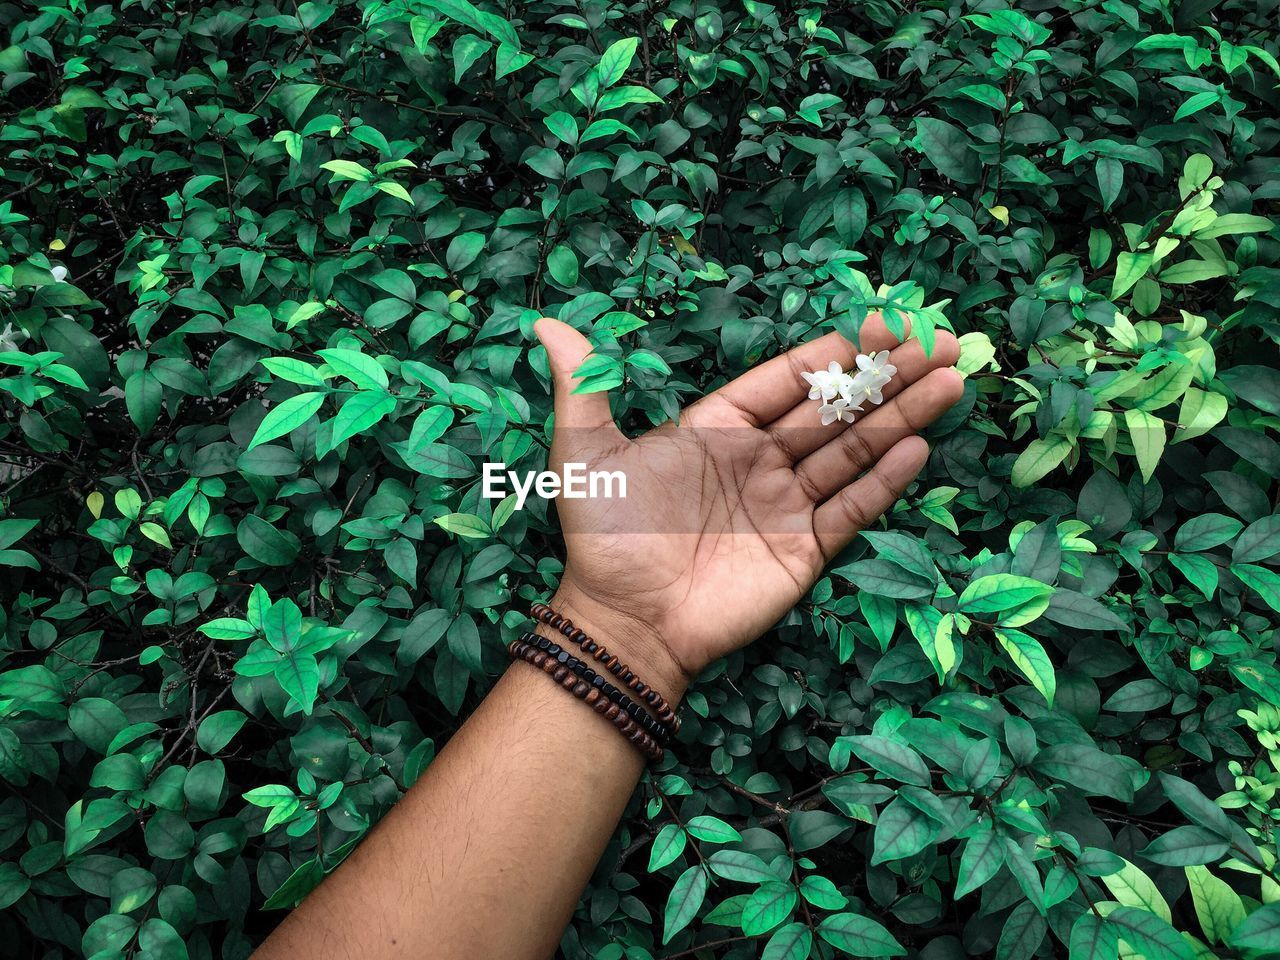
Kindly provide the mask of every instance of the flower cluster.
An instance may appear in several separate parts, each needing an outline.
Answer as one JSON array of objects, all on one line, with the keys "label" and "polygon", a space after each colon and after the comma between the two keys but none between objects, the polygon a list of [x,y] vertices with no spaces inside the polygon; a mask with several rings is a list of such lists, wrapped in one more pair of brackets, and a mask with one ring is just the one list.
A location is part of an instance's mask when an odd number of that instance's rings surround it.
[{"label": "flower cluster", "polygon": [[838,420],[852,423],[856,412],[860,412],[865,401],[877,406],[883,401],[882,390],[898,370],[889,361],[889,350],[884,350],[874,354],[859,354],[856,359],[857,371],[851,374],[844,371],[837,361],[832,361],[826,370],[801,373],[810,387],[809,398],[822,400],[819,412],[822,424],[828,425]]}]

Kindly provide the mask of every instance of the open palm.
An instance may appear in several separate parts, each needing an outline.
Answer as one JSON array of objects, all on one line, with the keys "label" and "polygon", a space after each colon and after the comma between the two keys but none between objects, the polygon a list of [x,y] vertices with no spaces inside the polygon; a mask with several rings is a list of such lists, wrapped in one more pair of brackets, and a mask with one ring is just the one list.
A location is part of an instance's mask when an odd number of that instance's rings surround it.
[{"label": "open palm", "polygon": [[[929,448],[917,434],[958,400],[964,384],[952,367],[960,351],[954,337],[942,331],[929,358],[917,340],[901,344],[874,313],[862,325],[860,350],[835,332],[812,340],[752,370],[682,411],[678,424],[667,423],[631,441],[613,423],[606,394],[572,394],[573,373],[592,348],[574,328],[550,319],[539,320],[535,330],[547,350],[556,387],[556,424],[550,465],[559,471],[566,462],[586,463],[589,470],[622,472],[626,477],[626,499],[559,499],[558,509],[567,542],[568,562],[555,605],[605,641],[627,648],[670,686],[680,687],[711,661],[747,643],[769,628],[808,591],[826,563],[861,530],[890,508],[925,463]],[[801,372],[825,367],[833,359],[848,369],[857,353],[886,350],[899,372],[884,390],[884,405],[865,408],[854,424],[821,425]]]}]

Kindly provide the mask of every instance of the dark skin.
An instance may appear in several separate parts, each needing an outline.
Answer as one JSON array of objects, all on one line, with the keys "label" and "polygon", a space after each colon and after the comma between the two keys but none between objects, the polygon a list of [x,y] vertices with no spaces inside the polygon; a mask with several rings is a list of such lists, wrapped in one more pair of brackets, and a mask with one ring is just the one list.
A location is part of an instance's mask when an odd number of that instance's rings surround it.
[{"label": "dark skin", "polygon": [[[941,331],[928,358],[917,340],[900,345],[877,314],[861,330],[861,352],[835,332],[808,342],[751,370],[683,411],[678,426],[667,424],[631,441],[613,426],[606,394],[573,394],[574,372],[592,349],[583,335],[556,320],[540,319],[534,329],[547,350],[555,384],[556,427],[550,460],[557,469],[568,461],[628,474],[627,499],[558,501],[569,560],[552,606],[596,637],[674,705],[705,666],[762,635],[805,595],[826,564],[862,530],[890,509],[925,464],[929,447],[918,434],[958,400],[963,388],[955,337]],[[294,958],[544,958],[550,956],[637,783],[645,761],[605,720],[528,664],[514,663],[417,782],[353,854],[292,913],[254,955],[259,960]],[[855,422],[821,427],[800,371],[824,368],[831,359],[850,369],[857,353],[888,349],[897,371],[880,406],[865,409]]]}]

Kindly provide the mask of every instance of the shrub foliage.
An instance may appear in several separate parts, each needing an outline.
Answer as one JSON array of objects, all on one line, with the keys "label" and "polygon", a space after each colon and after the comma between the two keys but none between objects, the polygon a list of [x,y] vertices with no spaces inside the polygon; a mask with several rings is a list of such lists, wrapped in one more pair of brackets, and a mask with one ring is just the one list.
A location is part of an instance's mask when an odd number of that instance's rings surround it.
[{"label": "shrub foliage", "polygon": [[928,341],[939,326],[962,335],[965,399],[931,433],[931,463],[882,529],[862,537],[769,637],[715,665],[689,695],[681,743],[643,783],[562,944],[567,958],[754,957],[1249,957],[1280,951],[1280,887],[1274,833],[1280,700],[1274,613],[1280,608],[1280,447],[1277,10],[1248,0],[1036,0],[1009,11],[987,0],[782,4],[745,0],[281,2],[3,4],[0,241],[3,630],[0,642],[0,936],[22,957],[239,958],[339,861],[414,779],[501,668],[525,603],[554,589],[563,551],[545,505],[482,500],[480,463],[542,468],[550,426],[546,363],[530,324],[547,313],[589,332],[598,350],[582,371],[632,430],[673,417],[683,402],[826,327],[852,334],[870,309]]}]

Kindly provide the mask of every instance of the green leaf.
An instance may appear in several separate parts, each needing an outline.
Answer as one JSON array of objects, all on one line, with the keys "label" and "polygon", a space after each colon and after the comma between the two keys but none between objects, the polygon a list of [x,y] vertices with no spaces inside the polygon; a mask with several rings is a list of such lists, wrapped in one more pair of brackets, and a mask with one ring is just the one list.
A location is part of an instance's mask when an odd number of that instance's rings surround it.
[{"label": "green leaf", "polygon": [[810,957],[812,946],[812,933],[804,923],[792,923],[779,928],[770,938],[761,954],[761,960],[805,960]]},{"label": "green leaf", "polygon": [[7,909],[23,898],[29,889],[31,884],[30,878],[23,874],[17,862],[9,861],[0,863],[0,909]]},{"label": "green leaf", "polygon": [[1145,910],[1127,906],[1121,906],[1112,911],[1106,918],[1107,924],[1117,928],[1120,939],[1131,948],[1145,956],[1167,958],[1171,960],[1194,960],[1194,954],[1188,941],[1171,926],[1169,921]]},{"label": "green leaf", "polygon": [[282,567],[294,562],[301,549],[301,544],[297,535],[287,530],[278,529],[260,517],[251,514],[244,517],[237,528],[237,541],[246,554],[264,565]]},{"label": "green leaf", "polygon": [[446,264],[449,270],[455,274],[463,271],[474,263],[485,246],[485,236],[477,232],[467,232],[455,236],[449,243],[446,254]]},{"label": "green leaf", "polygon": [[157,889],[156,877],[148,870],[137,868],[126,868],[113,875],[110,883],[111,899],[111,908],[114,913],[123,914],[130,913],[140,908],[150,901]]},{"label": "green leaf", "polygon": [[321,164],[320,168],[333,173],[333,181],[347,181],[368,182],[373,179],[373,174],[366,168],[360,164],[349,160],[335,159]]},{"label": "green leaf", "polygon": [[780,878],[773,873],[759,856],[743,851],[716,850],[708,858],[708,865],[713,873],[728,880],[751,883],[758,883]]},{"label": "green leaf", "polygon": [[1005,922],[997,944],[996,953],[997,960],[1028,960],[1037,952],[1048,930],[1048,923],[1032,903],[1027,900],[1017,904]]},{"label": "green leaf", "polygon": [[1110,299],[1114,301],[1129,291],[1145,275],[1152,265],[1153,257],[1152,252],[1142,252],[1134,253],[1126,251],[1117,254],[1115,273],[1109,295]]},{"label": "green leaf", "polygon": [[1194,555],[1184,556],[1174,553],[1169,553],[1169,562],[1183,574],[1192,585],[1203,594],[1206,600],[1211,600],[1219,585],[1219,577],[1218,566],[1208,558]]},{"label": "green leaf", "polygon": [[691,835],[700,840],[711,843],[730,843],[740,841],[742,837],[737,830],[717,817],[709,815],[702,815],[691,818],[686,824],[686,828]]},{"label": "green leaf", "polygon": [[823,810],[804,810],[793,813],[788,820],[793,846],[797,851],[804,852],[822,847],[852,826],[851,822],[845,818]]},{"label": "green leaf", "polygon": [[1252,563],[1271,559],[1280,553],[1280,515],[1274,514],[1261,518],[1252,523],[1241,532],[1232,550],[1232,561],[1237,564]]},{"label": "green leaf", "polygon": [[663,945],[667,943],[693,920],[702,904],[708,887],[708,877],[706,871],[699,863],[687,868],[676,881],[671,890],[663,914]]},{"label": "green leaf", "polygon": [[1049,438],[1033,440],[1019,456],[1013,466],[1011,481],[1015,487],[1026,487],[1038,481],[1062,463],[1072,451],[1074,445],[1063,437],[1054,436]]},{"label": "green leaf", "polygon": [[649,863],[647,870],[652,873],[675,861],[685,849],[688,837],[687,833],[678,825],[673,823],[666,825],[659,831],[652,844]]},{"label": "green leaf", "polygon": [[246,715],[238,710],[222,710],[209,715],[202,720],[197,730],[196,741],[201,750],[212,755],[219,753],[227,746],[243,726],[247,719]]},{"label": "green leaf", "polygon": [[861,590],[877,596],[908,600],[921,600],[931,598],[937,586],[933,580],[885,560],[875,559],[858,561],[834,569],[832,573],[850,580]]},{"label": "green leaf", "polygon": [[792,915],[797,899],[797,889],[789,882],[769,881],[758,887],[743,906],[741,917],[741,928],[746,936],[757,936],[768,932]]},{"label": "green leaf", "polygon": [[332,422],[332,436],[329,442],[330,449],[336,448],[339,444],[356,435],[367,431],[378,423],[396,408],[396,399],[389,394],[379,391],[361,391],[348,398],[339,409]]},{"label": "green leaf", "polygon": [[946,121],[928,117],[920,117],[915,120],[917,130],[916,145],[940,173],[952,180],[965,184],[977,183],[980,173],[980,164],[977,153],[968,137],[962,129]]},{"label": "green leaf", "polygon": [[296,395],[285,400],[270,410],[261,422],[247,449],[252,450],[259,445],[287,434],[309,421],[322,406],[326,394],[318,392],[311,392]]},{"label": "green leaf", "polygon": [[1149,482],[1165,448],[1166,436],[1164,423],[1144,410],[1130,409],[1124,412],[1124,420],[1129,432],[1143,480]]},{"label": "green leaf", "polygon": [[316,659],[309,655],[291,651],[284,654],[274,669],[274,675],[281,688],[301,706],[305,714],[310,714],[318,695],[319,681],[319,671]]},{"label": "green leaf", "polygon": [[449,532],[461,537],[478,539],[487,538],[491,535],[488,525],[480,518],[471,514],[459,513],[454,513],[434,518],[433,522]]},{"label": "green leaf", "polygon": [[1189,866],[1215,862],[1224,856],[1229,848],[1229,841],[1202,827],[1188,825],[1175,828],[1155,839],[1141,851],[1141,855],[1149,861],[1165,866]]},{"label": "green leaf", "polygon": [[256,633],[256,629],[248,621],[236,618],[218,618],[200,625],[197,629],[205,635],[213,639],[224,640],[239,640],[252,638]]},{"label": "green leaf", "polygon": [[597,102],[596,107],[598,113],[605,113],[631,104],[662,103],[662,99],[651,91],[643,87],[637,86],[624,86],[609,90],[602,94]]},{"label": "green leaf", "polygon": [[1243,525],[1239,520],[1216,513],[1208,513],[1190,519],[1180,527],[1174,539],[1175,550],[1185,553],[1206,550],[1230,541],[1242,530]]},{"label": "green leaf", "polygon": [[77,739],[99,754],[106,754],[114,737],[129,724],[128,718],[118,705],[104,698],[92,697],[82,699],[71,705],[68,715],[68,726]]},{"label": "green leaf", "polygon": [[1048,706],[1052,707],[1056,689],[1056,676],[1052,662],[1041,644],[1032,637],[1018,630],[1012,629],[996,629],[994,636],[1018,669],[1044,698]]},{"label": "green leaf", "polygon": [[845,912],[826,917],[818,926],[818,935],[837,949],[855,957],[888,957],[905,955],[907,951],[884,926],[874,920],[855,913]]},{"label": "green leaf", "polygon": [[622,78],[633,59],[639,42],[638,38],[631,37],[618,40],[611,44],[601,56],[598,68],[599,81],[602,88],[610,87]]},{"label": "green leaf", "polygon": [[1117,928],[1106,924],[1105,920],[1091,911],[1083,911],[1073,924],[1069,938],[1069,960],[1116,960],[1118,953],[1118,937]]},{"label": "green leaf", "polygon": [[1003,850],[998,838],[991,828],[981,829],[967,840],[961,856],[956,882],[955,898],[958,899],[986,884],[998,872],[1004,861]]},{"label": "green leaf", "polygon": [[1231,946],[1240,950],[1258,950],[1270,953],[1275,952],[1280,945],[1280,903],[1270,903],[1262,906],[1248,915],[1231,933],[1226,942]]},{"label": "green leaf", "polygon": [[375,360],[354,349],[344,348],[329,348],[316,351],[333,372],[348,379],[361,390],[386,390],[390,383],[386,370]]},{"label": "green leaf", "polygon": [[263,367],[279,378],[302,385],[323,387],[327,384],[313,365],[297,359],[288,357],[267,357],[260,361]]},{"label": "green leaf", "polygon": [[876,864],[904,859],[922,851],[935,839],[939,831],[937,824],[914,806],[901,799],[896,799],[881,812],[875,826],[872,863]]},{"label": "green leaf", "polygon": [[565,287],[571,287],[578,283],[579,275],[579,268],[577,258],[572,249],[567,244],[559,244],[548,254],[547,261],[548,271],[555,281]]},{"label": "green leaf", "polygon": [[979,578],[968,585],[957,601],[957,609],[968,615],[981,614],[985,615],[996,614],[996,622],[1005,627],[1021,626],[1038,618],[1047,608],[1054,591],[1053,587],[1029,578],[1006,574],[996,574]]},{"label": "green leaf", "polygon": [[1171,922],[1171,911],[1167,902],[1154,883],[1145,873],[1128,861],[1124,861],[1124,866],[1118,871],[1101,878],[1115,900],[1126,907],[1137,908],[1166,922]]},{"label": "green leaf", "polygon": [[931,778],[927,767],[922,759],[906,745],[879,736],[861,735],[841,738],[858,757],[877,770],[898,781],[924,787],[930,786]]},{"label": "green leaf", "polygon": [[1232,563],[1229,570],[1247,586],[1256,592],[1271,609],[1280,612],[1280,574],[1267,568],[1254,564],[1244,564]]},{"label": "green leaf", "polygon": [[1085,796],[1107,796],[1127,803],[1133,798],[1134,786],[1127,767],[1123,762],[1091,745],[1078,743],[1056,743],[1042,749],[1032,764],[1033,768],[1063,783],[1069,784]]}]

